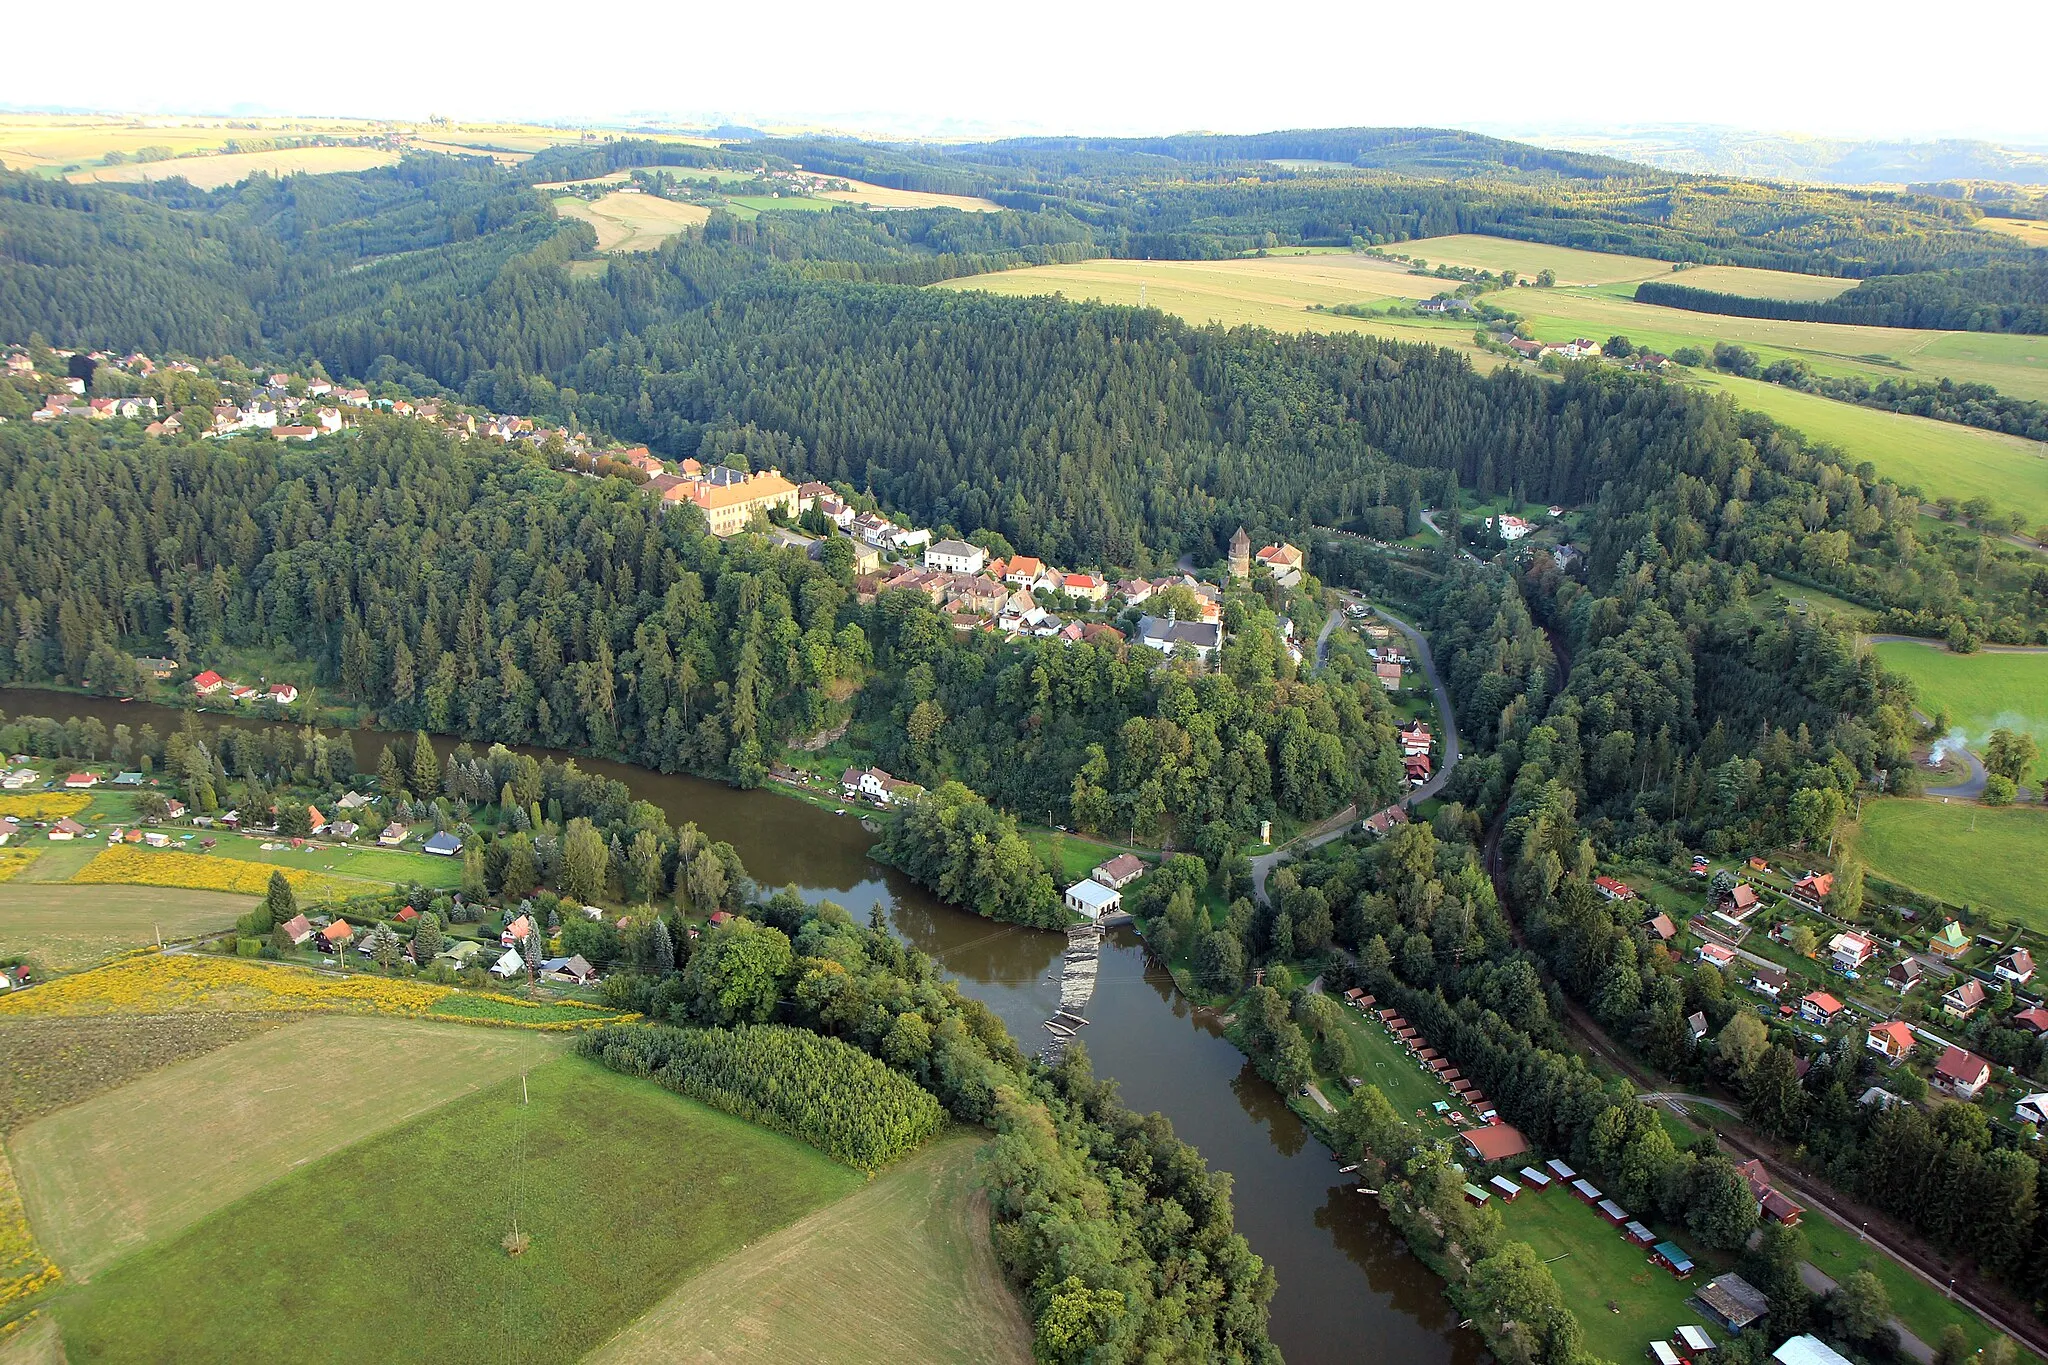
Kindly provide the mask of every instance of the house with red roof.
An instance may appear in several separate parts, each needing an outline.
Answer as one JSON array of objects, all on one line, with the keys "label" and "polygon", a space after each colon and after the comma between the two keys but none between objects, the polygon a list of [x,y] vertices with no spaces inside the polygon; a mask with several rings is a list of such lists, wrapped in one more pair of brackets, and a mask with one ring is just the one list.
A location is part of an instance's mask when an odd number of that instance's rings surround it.
[{"label": "house with red roof", "polygon": [[68,790],[80,790],[89,789],[97,785],[100,779],[96,774],[81,772],[77,772],[67,775],[62,785]]},{"label": "house with red roof", "polygon": [[1810,1022],[1827,1026],[1840,1016],[1846,1007],[1835,997],[1828,993],[1815,991],[1801,998],[1800,1016]]},{"label": "house with red roof", "polygon": [[1833,873],[1809,873],[1795,881],[1792,889],[1795,896],[1817,906],[1831,893],[1834,878]]},{"label": "house with red roof", "polygon": [[1869,1051],[1877,1054],[1895,1066],[1906,1060],[1916,1047],[1917,1039],[1910,1025],[1902,1021],[1893,1021],[1871,1026],[1867,1032],[1866,1046]]},{"label": "house with red roof", "polygon": [[1973,1100],[1989,1081],[1992,1072],[1988,1061],[1960,1047],[1950,1045],[1944,1052],[1936,1067],[1932,1080],[1935,1086],[1963,1101]]},{"label": "house with red roof", "polygon": [[1968,1019],[1984,1004],[1987,994],[1982,983],[1974,978],[1969,978],[1942,996],[1944,1013],[1958,1022]]},{"label": "house with red roof", "polygon": [[2016,947],[1995,963],[1993,970],[1999,978],[2016,986],[2026,984],[2034,974],[2035,968],[2030,952],[2024,947]]},{"label": "house with red roof", "polygon": [[1605,899],[1612,901],[1625,901],[1634,899],[1636,894],[1627,884],[1611,877],[1603,875],[1594,877],[1594,889]]}]

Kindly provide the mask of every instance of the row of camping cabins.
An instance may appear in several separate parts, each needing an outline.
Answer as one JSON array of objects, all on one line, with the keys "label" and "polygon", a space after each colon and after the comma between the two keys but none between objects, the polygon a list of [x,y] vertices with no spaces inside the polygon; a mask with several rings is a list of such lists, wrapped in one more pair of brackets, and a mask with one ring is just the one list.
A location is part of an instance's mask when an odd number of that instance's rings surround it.
[{"label": "row of camping cabins", "polygon": [[[1463,1186],[1467,1200],[1482,1205],[1498,1193],[1504,1202],[1512,1202],[1529,1187],[1541,1192],[1554,1184],[1566,1186],[1633,1244],[1647,1249],[1650,1259],[1680,1279],[1689,1278],[1695,1266],[1688,1254],[1674,1242],[1659,1239],[1657,1235],[1563,1161],[1552,1158],[1545,1163],[1547,1170],[1529,1164],[1517,1172],[1524,1185],[1499,1174],[1488,1181],[1490,1189],[1471,1182]],[[1477,1157],[1489,1155],[1470,1133],[1465,1136]]]},{"label": "row of camping cabins", "polygon": [[[1481,1120],[1489,1123],[1497,1120],[1497,1114],[1490,1100],[1448,1060],[1427,1044],[1427,1040],[1394,1009],[1377,1009],[1376,1013],[1383,1026],[1441,1082],[1451,1090],[1457,1102],[1470,1106]],[[1376,1008],[1376,998],[1354,987],[1345,993],[1345,1002],[1362,1013]]]}]

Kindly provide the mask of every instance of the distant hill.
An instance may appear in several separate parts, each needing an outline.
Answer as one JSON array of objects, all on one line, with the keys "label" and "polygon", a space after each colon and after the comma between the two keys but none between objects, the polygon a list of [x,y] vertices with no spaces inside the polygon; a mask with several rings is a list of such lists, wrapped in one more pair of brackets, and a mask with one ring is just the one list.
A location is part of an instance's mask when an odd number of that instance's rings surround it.
[{"label": "distant hill", "polygon": [[2048,185],[2048,147],[1963,139],[1919,141],[1845,140],[1752,131],[1705,125],[1647,125],[1608,131],[1572,131],[1533,136],[1532,141],[1573,152],[1621,158],[1674,171],[1822,184],[1913,184],[1940,181],[1991,181],[2024,185]]}]

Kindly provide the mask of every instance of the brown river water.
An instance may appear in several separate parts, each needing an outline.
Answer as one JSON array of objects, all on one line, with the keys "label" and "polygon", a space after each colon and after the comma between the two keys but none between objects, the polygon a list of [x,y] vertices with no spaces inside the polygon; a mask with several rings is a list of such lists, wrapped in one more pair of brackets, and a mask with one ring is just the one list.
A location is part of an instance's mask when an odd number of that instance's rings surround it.
[{"label": "brown river water", "polygon": [[[1139,938],[1126,927],[1106,937],[1084,1040],[1097,1074],[1116,1080],[1128,1105],[1159,1112],[1216,1167],[1233,1174],[1237,1226],[1277,1275],[1270,1335],[1296,1365],[1382,1360],[1411,1365],[1477,1365],[1484,1351],[1476,1334],[1461,1330],[1435,1276],[1407,1254],[1375,1203],[1337,1173],[1337,1162],[1222,1034],[1215,1018],[1178,995],[1165,971],[1148,964]],[[873,838],[852,815],[841,817],[767,790],[739,791],[708,781],[577,755],[579,767],[621,780],[678,824],[692,820],[710,836],[730,842],[763,887],[794,883],[808,899],[836,901],[862,919],[878,906],[894,933],[935,959],[964,992],[988,1004],[1028,1051],[1047,1039],[1042,1023],[1057,1006],[1062,935],[991,922],[942,902],[866,854]],[[153,724],[164,734],[182,724],[183,711],[24,688],[0,693],[0,708],[10,715],[97,716],[108,726]],[[359,766],[372,770],[385,735],[353,730]],[[203,721],[254,726],[276,723],[208,711]],[[536,756],[570,757],[530,748]]]}]

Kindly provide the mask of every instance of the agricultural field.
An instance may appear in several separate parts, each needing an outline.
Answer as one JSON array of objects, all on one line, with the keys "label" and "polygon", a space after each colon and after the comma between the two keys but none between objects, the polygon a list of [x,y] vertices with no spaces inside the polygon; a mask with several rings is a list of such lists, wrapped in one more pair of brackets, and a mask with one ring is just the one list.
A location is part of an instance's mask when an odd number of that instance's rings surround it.
[{"label": "agricultural field", "polygon": [[315,146],[280,150],[180,158],[150,162],[130,162],[109,166],[90,166],[70,172],[66,178],[76,181],[136,183],[182,177],[198,189],[209,190],[238,183],[258,173],[281,177],[301,172],[311,174],[360,171],[397,163],[399,153],[374,147],[338,146]]},{"label": "agricultural field", "polygon": [[301,1021],[167,1067],[22,1127],[8,1141],[34,1227],[46,1252],[74,1278],[87,1279],[141,1246],[161,1241],[252,1192],[330,1153],[559,1056],[558,1040],[522,1030],[451,1028],[418,1021],[340,1018]]},{"label": "agricultural field", "polygon": [[1001,206],[990,200],[978,197],[899,189],[849,180],[849,190],[823,192],[818,197],[832,202],[853,204],[879,210],[903,209],[952,208],[970,212],[997,212]]},{"label": "agricultural field", "polygon": [[982,291],[1010,296],[1058,295],[1128,306],[1144,303],[1197,324],[1252,325],[1288,332],[1360,332],[1404,341],[1436,344],[1468,353],[1484,369],[1500,364],[1500,359],[1474,346],[1470,324],[1418,318],[1362,318],[1310,311],[1310,304],[1402,305],[1434,295],[1455,283],[1410,275],[1401,267],[1354,256],[1317,253],[1215,262],[1141,262],[1125,260],[1093,260],[1070,265],[1033,267],[949,280],[931,287]]},{"label": "agricultural field", "polygon": [[14,793],[0,794],[0,816],[13,816],[23,820],[37,820],[50,821],[73,816],[86,809],[93,799],[91,795],[74,792],[49,792],[45,793]]},{"label": "agricultural field", "polygon": [[129,949],[154,943],[159,932],[167,943],[227,929],[254,904],[254,898],[211,891],[137,886],[73,886],[15,882],[0,885],[0,954],[21,954],[40,964],[45,971],[74,971]]},{"label": "agricultural field", "polygon": [[70,1019],[0,1018],[0,1054],[9,1057],[9,1066],[0,1070],[0,1135],[37,1118],[115,1088],[161,1067],[201,1055],[283,1025],[289,1016],[241,1015],[152,1016],[143,1027],[133,1018]]},{"label": "agricultural field", "polygon": [[1561,1187],[1526,1192],[1512,1204],[1496,1204],[1511,1235],[1529,1244],[1559,1284],[1563,1301],[1575,1307],[1589,1353],[1609,1361],[1630,1361],[1644,1358],[1650,1341],[1667,1339],[1679,1325],[1704,1325],[1704,1320],[1684,1303],[1696,1286],[1717,1273],[1699,1247],[1684,1239],[1680,1243],[1699,1263],[1692,1281],[1682,1281],[1648,1260],[1646,1250],[1633,1245],[1591,1208]]},{"label": "agricultural field", "polygon": [[[167,148],[173,156],[216,150],[232,138],[272,136],[286,131],[282,122],[254,131],[246,127],[232,130],[219,120],[183,122],[173,120],[39,114],[0,115],[0,164],[8,169],[57,173],[100,160],[115,150],[131,157],[145,148]],[[295,123],[290,126],[293,133],[325,132],[352,135],[368,131],[368,125],[337,123]]]},{"label": "agricultural field", "polygon": [[2048,221],[2031,219],[1993,218],[1988,217],[1980,220],[1979,227],[2016,237],[2030,245],[2038,247],[2048,247]]},{"label": "agricultural field", "polygon": [[[2030,733],[2044,748],[2048,748],[2048,654],[2017,651],[1987,650],[1958,655],[1938,645],[1887,641],[1872,648],[1884,667],[1907,677],[1915,684],[1921,710],[1930,716],[1945,710],[1953,724],[1964,731],[1972,747],[1980,753],[1992,730],[2002,728]],[[2033,769],[2036,781],[2048,776],[2048,756]]]},{"label": "agricultural field", "polygon": [[[395,884],[416,884],[437,889],[453,889],[460,885],[462,866],[460,857],[439,857],[415,851],[403,848],[389,849],[374,845],[315,842],[297,850],[290,847],[289,840],[222,833],[210,857],[223,857],[299,870],[311,875],[332,874],[332,878],[356,878]],[[346,885],[339,894],[356,894],[368,888]]]},{"label": "agricultural field", "polygon": [[281,871],[301,900],[338,899],[372,890],[369,885],[290,867],[275,868],[271,865],[231,857],[173,849],[158,850],[124,844],[104,848],[69,877],[75,884],[143,885],[256,895],[265,893],[273,871]]},{"label": "agricultural field", "polygon": [[558,214],[588,222],[597,232],[598,250],[608,252],[649,251],[689,227],[700,225],[709,218],[710,210],[703,206],[667,200],[646,194],[610,193],[593,202],[576,196],[558,196],[554,201]]},{"label": "agricultural field", "polygon": [[989,1239],[987,1206],[974,1180],[975,1137],[941,1138],[852,1194],[718,1262],[680,1285],[652,1310],[587,1358],[591,1365],[682,1365],[693,1362],[777,1365],[812,1361],[834,1365],[888,1365],[901,1360],[1027,1364],[1031,1359],[1031,1330],[997,1263]]},{"label": "agricultural field", "polygon": [[[1680,272],[1665,271],[1663,275],[1649,277],[1692,288],[1754,298],[1796,301],[1822,301],[1832,299],[1854,287],[1858,280],[1765,269],[1731,266],[1695,266]],[[1607,286],[1608,290],[1627,296],[1632,294],[1634,281]]]},{"label": "agricultural field", "polygon": [[1386,250],[1422,259],[1431,267],[1442,264],[1496,271],[1511,269],[1527,280],[1544,270],[1552,270],[1559,286],[1595,286],[1672,275],[1671,262],[1642,257],[1603,253],[1477,234],[1459,234],[1440,237],[1415,239],[1390,245]]},{"label": "agricultural field", "polygon": [[10,1331],[0,1335],[0,1365],[65,1365],[60,1335],[54,1321],[45,1316],[38,1315]]},{"label": "agricultural field", "polygon": [[1874,874],[1955,905],[1970,902],[2039,932],[2048,932],[2048,886],[2037,873],[2041,849],[2048,844],[2048,812],[2029,806],[1986,808],[1967,802],[1944,803],[1936,798],[1866,800],[1859,823],[1849,832],[1854,850]]},{"label": "agricultural field", "polygon": [[807,1147],[580,1059],[565,1057],[313,1161],[69,1290],[51,1304],[70,1361],[161,1359],[297,1361],[420,1359],[552,1362],[580,1357],[661,1301],[676,1283],[866,1183]]}]

